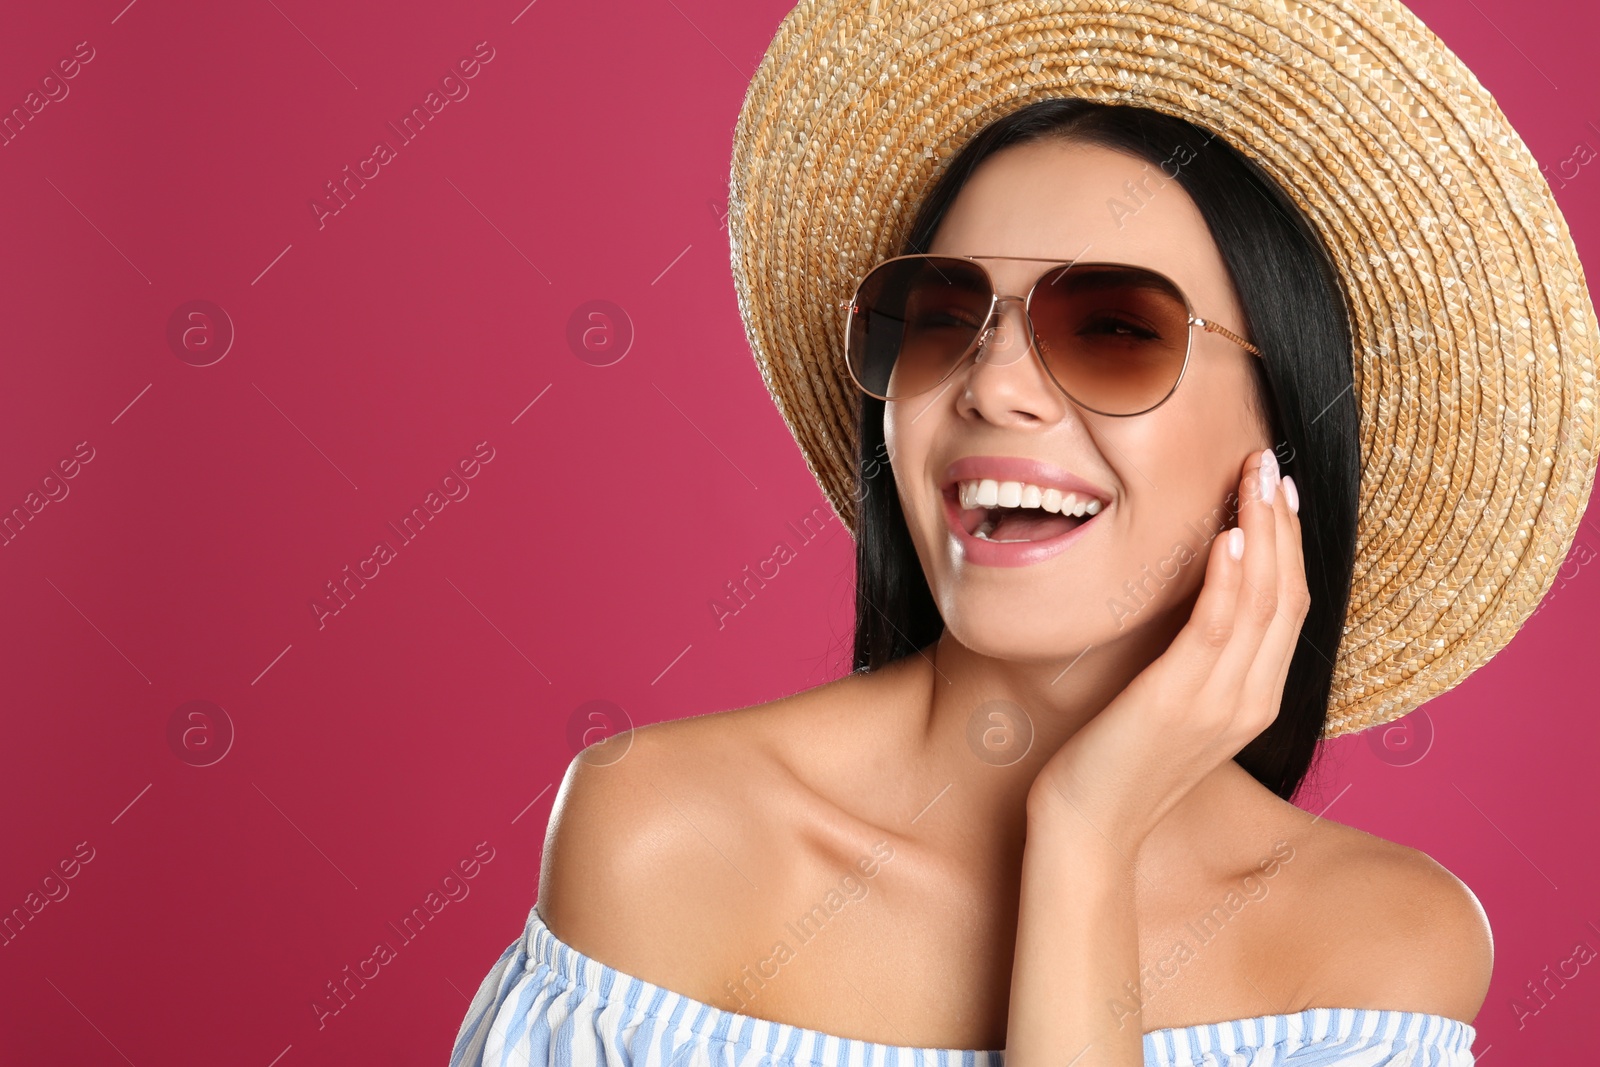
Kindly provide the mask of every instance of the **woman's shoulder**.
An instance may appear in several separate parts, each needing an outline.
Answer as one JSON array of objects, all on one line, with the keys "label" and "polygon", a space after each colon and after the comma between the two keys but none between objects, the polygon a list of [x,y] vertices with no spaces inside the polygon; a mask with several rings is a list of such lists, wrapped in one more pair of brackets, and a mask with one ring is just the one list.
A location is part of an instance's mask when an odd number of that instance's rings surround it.
[{"label": "woman's shoulder", "polygon": [[825,733],[835,700],[817,698],[828,685],[770,702],[638,727],[584,750],[571,760],[555,799],[544,845],[538,895],[540,916],[558,939],[622,971],[713,1003],[719,991],[703,987],[707,975],[735,975],[768,930],[773,896],[799,877],[825,841],[816,840],[818,828],[837,824],[838,815],[805,777],[804,732]]},{"label": "woman's shoulder", "polygon": [[1493,961],[1492,933],[1486,913],[1472,890],[1457,875],[1422,851],[1322,817],[1302,829],[1297,844],[1309,861],[1298,884],[1308,888],[1309,900],[1301,902],[1294,941],[1316,958],[1316,965],[1306,969],[1307,986],[1298,997],[1306,1006],[1327,1005],[1398,1009],[1436,1014],[1470,1023],[1487,995]]}]

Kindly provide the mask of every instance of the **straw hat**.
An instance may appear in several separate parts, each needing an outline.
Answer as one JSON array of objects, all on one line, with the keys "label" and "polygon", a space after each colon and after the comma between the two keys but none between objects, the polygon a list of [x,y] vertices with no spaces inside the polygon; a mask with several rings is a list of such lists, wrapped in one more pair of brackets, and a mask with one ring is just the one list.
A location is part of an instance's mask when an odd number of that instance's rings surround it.
[{"label": "straw hat", "polygon": [[1595,353],[1600,330],[1568,228],[1529,151],[1480,82],[1416,16],[1395,0],[803,0],[783,21],[752,80],[736,125],[728,218],[737,301],[763,378],[831,506],[854,535],[857,393],[842,364],[843,301],[871,265],[898,252],[920,198],[951,156],[986,123],[1043,97],[1078,96],[1172,113],[1220,136],[1271,174],[1301,207],[1331,252],[1347,293],[1361,427],[1360,515],[1355,576],[1323,737],[1332,737],[1388,722],[1459,683],[1507,643],[1550,586],[1569,549],[1593,484],[1597,449]]}]

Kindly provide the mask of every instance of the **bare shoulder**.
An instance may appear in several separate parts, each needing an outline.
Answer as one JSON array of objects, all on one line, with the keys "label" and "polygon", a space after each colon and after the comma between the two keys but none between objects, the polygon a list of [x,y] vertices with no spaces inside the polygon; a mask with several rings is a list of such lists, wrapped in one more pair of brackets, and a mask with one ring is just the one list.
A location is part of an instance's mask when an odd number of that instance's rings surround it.
[{"label": "bare shoulder", "polygon": [[1317,907],[1321,946],[1312,1004],[1384,1008],[1436,1014],[1471,1023],[1486,998],[1493,964],[1492,932],[1486,913],[1472,890],[1453,873],[1422,851],[1325,819],[1313,834]]},{"label": "bare shoulder", "polygon": [[782,739],[792,717],[789,699],[640,727],[584,750],[570,762],[555,800],[544,843],[537,909],[553,935],[578,951],[626,973],[706,1001],[716,997],[706,976],[737,974],[740,955],[761,908],[799,860],[794,833],[781,816],[795,806],[784,799],[800,792],[786,761]]},{"label": "bare shoulder", "polygon": [[724,783],[701,770],[716,757],[706,747],[732,748],[747,732],[734,714],[641,726],[583,750],[571,760],[553,804],[542,856],[537,910],[554,935],[582,952],[627,971],[625,963],[659,971],[662,961],[648,958],[647,946],[664,944],[663,939],[641,936],[653,929],[680,927],[688,917],[680,913],[693,885],[706,879],[721,881],[717,874],[697,875],[717,860],[716,843],[737,829],[721,818],[726,802],[713,803],[713,787]]}]

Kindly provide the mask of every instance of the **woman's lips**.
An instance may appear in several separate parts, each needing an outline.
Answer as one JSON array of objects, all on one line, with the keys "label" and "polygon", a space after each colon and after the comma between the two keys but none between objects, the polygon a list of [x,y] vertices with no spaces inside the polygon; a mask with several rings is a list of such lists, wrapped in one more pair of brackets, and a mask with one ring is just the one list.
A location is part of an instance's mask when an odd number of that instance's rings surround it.
[{"label": "woman's lips", "polygon": [[973,533],[982,522],[989,509],[985,508],[961,509],[957,487],[951,484],[941,495],[947,524],[964,557],[974,564],[992,566],[1028,566],[1051,558],[1068,548],[1109,509],[1109,504],[1093,516],[1086,516],[1069,530],[1059,535],[1038,541],[996,542],[977,537]]}]

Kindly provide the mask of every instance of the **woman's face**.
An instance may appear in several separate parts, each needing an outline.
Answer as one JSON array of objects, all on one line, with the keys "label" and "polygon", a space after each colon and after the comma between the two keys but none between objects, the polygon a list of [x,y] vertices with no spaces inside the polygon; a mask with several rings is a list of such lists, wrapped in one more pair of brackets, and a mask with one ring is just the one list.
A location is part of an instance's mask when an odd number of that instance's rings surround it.
[{"label": "woman's face", "polygon": [[[977,653],[1003,659],[1049,661],[1173,626],[1174,612],[1199,589],[1210,538],[1231,523],[1241,469],[1247,454],[1272,445],[1268,430],[1252,412],[1251,354],[1224,336],[1195,327],[1188,367],[1176,392],[1157,408],[1132,417],[1107,417],[1078,407],[1058,389],[1029,349],[1019,301],[1002,304],[1002,326],[981,351],[938,386],[922,395],[886,404],[885,439],[903,510],[925,574],[951,635]],[[1195,314],[1243,335],[1243,314],[1207,225],[1184,190],[1153,164],[1104,147],[1056,142],[1010,146],[988,157],[969,178],[940,225],[930,253],[1124,262],[1149,267],[1170,277],[1188,296]],[[1048,489],[1077,481],[1101,502],[1085,519],[1051,519],[1014,528],[1012,536],[1045,536],[1069,524],[1082,529],[1038,547],[980,544],[968,533],[986,513],[960,507],[959,482],[987,478]],[[1023,296],[1049,263],[1018,260],[983,260],[1001,294]],[[1007,466],[1006,460],[1036,461],[1045,467]]]}]

